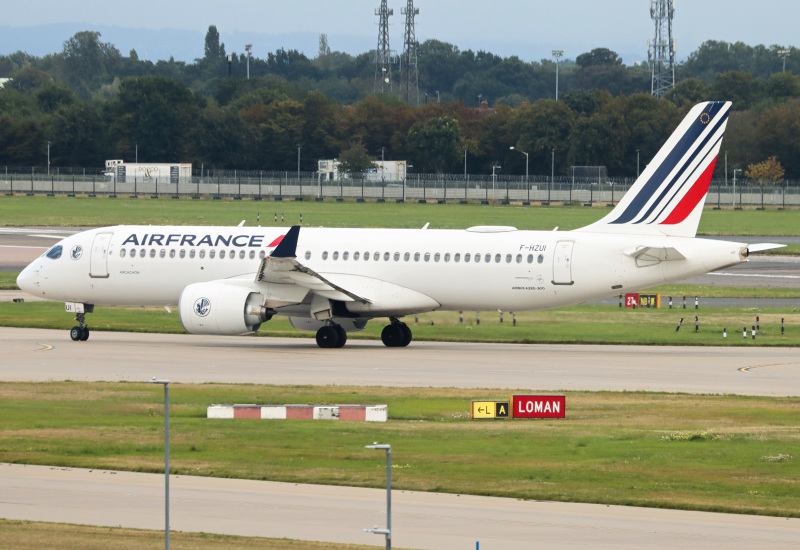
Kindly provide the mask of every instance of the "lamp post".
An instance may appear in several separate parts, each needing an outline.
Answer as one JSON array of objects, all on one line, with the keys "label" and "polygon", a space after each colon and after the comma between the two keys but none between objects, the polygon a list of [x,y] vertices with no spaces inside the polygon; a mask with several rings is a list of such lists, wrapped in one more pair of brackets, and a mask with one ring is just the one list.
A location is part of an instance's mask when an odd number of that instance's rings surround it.
[{"label": "lamp post", "polygon": [[387,524],[386,529],[378,529],[377,527],[370,529],[364,529],[365,532],[370,532],[376,534],[383,534],[386,538],[386,550],[391,550],[391,445],[385,444],[376,444],[364,446],[368,449],[378,449],[386,451],[386,480],[387,503],[386,508]]},{"label": "lamp post", "polygon": [[525,155],[526,159],[526,165],[525,180],[528,196],[528,202],[530,202],[530,197],[529,174],[529,153],[523,151],[515,148],[515,147],[511,145],[510,150],[515,150]]},{"label": "lamp post", "polygon": [[155,377],[145,382],[164,385],[164,408],[165,430],[165,521],[165,549],[169,550],[170,546],[169,505],[169,393],[168,386],[170,381],[166,379],[156,379]]},{"label": "lamp post", "polygon": [[733,200],[732,200],[734,208],[735,210],[736,204],[736,178],[737,172],[743,171],[739,168],[737,168],[733,170]]},{"label": "lamp post", "polygon": [[135,163],[139,164],[138,163],[138,141],[136,141],[135,144]]},{"label": "lamp post", "polygon": [[555,59],[556,67],[556,89],[555,98],[558,102],[559,93],[558,82],[558,78],[559,60],[563,55],[563,50],[552,50],[552,55]]},{"label": "lamp post", "polygon": [[789,50],[780,50],[776,53],[778,53],[779,57],[781,57],[783,61],[783,72],[785,72],[786,68],[785,69],[786,62],[786,58],[790,55],[791,51]]},{"label": "lamp post", "polygon": [[637,178],[639,177],[640,173],[640,150],[638,149],[636,150],[637,158]]},{"label": "lamp post", "polygon": [[47,173],[49,176],[50,172],[50,149],[51,141],[47,141]]},{"label": "lamp post", "polygon": [[297,149],[297,176],[298,182],[300,179],[300,166],[301,150],[301,146],[302,145],[298,144],[296,145]]},{"label": "lamp post", "polygon": [[250,77],[249,64],[251,53],[252,48],[252,44],[245,44],[245,49],[247,53],[247,79],[249,80]]}]

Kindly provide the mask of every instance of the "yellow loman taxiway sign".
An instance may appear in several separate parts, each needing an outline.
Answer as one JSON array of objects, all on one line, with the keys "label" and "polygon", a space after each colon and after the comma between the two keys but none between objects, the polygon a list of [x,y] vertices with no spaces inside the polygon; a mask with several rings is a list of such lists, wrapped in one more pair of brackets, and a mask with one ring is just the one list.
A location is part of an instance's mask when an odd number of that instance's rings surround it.
[{"label": "yellow loman taxiway sign", "polygon": [[471,417],[474,419],[482,419],[505,418],[509,418],[510,403],[507,401],[471,401]]}]

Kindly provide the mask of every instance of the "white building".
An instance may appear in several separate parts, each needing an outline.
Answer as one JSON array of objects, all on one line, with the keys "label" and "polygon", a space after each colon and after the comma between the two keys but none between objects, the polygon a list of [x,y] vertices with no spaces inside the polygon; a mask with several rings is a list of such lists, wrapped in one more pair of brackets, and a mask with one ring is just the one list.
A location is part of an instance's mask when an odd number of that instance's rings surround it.
[{"label": "white building", "polygon": [[[373,182],[394,182],[405,181],[406,177],[407,165],[407,161],[374,161],[375,167],[368,169],[365,174],[365,180]],[[335,159],[318,161],[318,176],[321,181],[334,181],[348,176],[339,170],[339,162]]]}]

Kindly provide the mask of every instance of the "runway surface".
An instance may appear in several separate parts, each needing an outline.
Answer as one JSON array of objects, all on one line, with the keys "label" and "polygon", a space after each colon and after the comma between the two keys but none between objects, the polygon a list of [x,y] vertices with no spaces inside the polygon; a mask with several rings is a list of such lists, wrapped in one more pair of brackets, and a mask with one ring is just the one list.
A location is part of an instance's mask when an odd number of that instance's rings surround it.
[{"label": "runway surface", "polygon": [[72,342],[66,330],[0,328],[0,349],[4,349],[0,372],[0,380],[144,381],[153,377],[167,378],[176,383],[226,382],[230,383],[366,385],[371,386],[497,388],[544,390],[632,390],[786,396],[800,395],[800,350],[794,348],[562,345],[538,345],[418,342],[407,348],[387,348],[379,342],[351,340],[344,349],[319,349],[313,339],[116,333],[93,331],[89,342]]}]

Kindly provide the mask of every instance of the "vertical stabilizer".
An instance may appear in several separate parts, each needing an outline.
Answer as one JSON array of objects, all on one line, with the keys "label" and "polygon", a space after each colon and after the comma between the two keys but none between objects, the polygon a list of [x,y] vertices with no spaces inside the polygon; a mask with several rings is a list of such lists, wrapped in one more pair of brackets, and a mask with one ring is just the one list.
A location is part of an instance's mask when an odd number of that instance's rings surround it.
[{"label": "vertical stabilizer", "polygon": [[606,217],[577,231],[691,237],[695,236],[726,126],[731,102],[707,102],[694,106],[619,203]]}]

